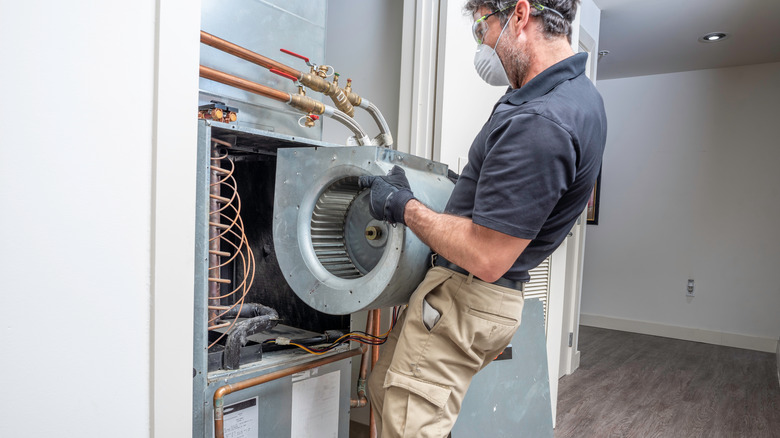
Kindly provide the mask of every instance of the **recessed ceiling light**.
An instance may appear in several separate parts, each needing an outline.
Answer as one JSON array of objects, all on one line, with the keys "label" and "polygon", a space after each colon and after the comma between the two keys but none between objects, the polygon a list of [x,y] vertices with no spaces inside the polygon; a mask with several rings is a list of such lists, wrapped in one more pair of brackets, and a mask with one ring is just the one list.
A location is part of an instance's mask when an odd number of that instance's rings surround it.
[{"label": "recessed ceiling light", "polygon": [[723,41],[723,40],[728,38],[730,36],[729,35],[723,32],[710,32],[712,33],[708,33],[701,37],[699,39],[700,42],[714,42]]}]

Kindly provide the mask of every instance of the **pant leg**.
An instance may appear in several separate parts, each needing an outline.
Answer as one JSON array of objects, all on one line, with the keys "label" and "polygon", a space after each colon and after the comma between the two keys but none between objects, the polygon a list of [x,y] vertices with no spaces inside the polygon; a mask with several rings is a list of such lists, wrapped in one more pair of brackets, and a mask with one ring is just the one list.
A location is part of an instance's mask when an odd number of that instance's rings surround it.
[{"label": "pant leg", "polygon": [[[382,359],[388,361],[382,386],[384,390],[381,402],[382,438],[409,437],[445,437],[453,426],[472,378],[481,368],[494,359],[510,341],[520,322],[523,300],[521,292],[482,282],[443,268],[432,268],[412,296],[391,357]],[[422,321],[422,304],[424,299],[442,314],[440,321],[428,331]],[[375,386],[380,376],[374,376]]]},{"label": "pant leg", "polygon": [[406,311],[402,310],[394,327],[391,331],[386,342],[380,348],[380,355],[367,380],[368,396],[372,407],[377,430],[381,433],[382,427],[382,410],[384,403],[384,395],[385,391],[383,385],[386,373],[391,361],[401,330],[404,325],[406,315]]}]

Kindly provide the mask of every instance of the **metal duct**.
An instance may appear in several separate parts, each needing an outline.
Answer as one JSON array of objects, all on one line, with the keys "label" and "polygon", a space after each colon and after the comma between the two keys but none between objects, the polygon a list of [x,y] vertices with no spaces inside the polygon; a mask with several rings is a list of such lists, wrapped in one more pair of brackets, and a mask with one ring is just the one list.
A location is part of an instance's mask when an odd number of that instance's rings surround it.
[{"label": "metal duct", "polygon": [[430,249],[404,226],[391,226],[370,216],[368,208],[368,191],[360,191],[357,180],[360,175],[384,175],[395,165],[402,166],[417,198],[426,205],[437,211],[443,211],[453,187],[447,176],[446,165],[384,148],[356,147],[279,149],[278,156],[273,232],[278,261],[287,282],[302,300],[319,311],[331,314],[347,314],[362,310],[384,307],[405,303],[428,270]]}]

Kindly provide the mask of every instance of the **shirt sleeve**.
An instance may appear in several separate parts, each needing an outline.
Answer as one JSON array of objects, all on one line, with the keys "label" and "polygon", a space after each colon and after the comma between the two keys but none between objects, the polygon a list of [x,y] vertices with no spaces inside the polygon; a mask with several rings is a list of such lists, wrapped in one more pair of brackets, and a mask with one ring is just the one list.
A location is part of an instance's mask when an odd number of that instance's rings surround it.
[{"label": "shirt sleeve", "polygon": [[521,114],[505,120],[489,132],[486,138],[486,153],[478,179],[472,220],[479,225],[519,238],[534,239],[557,203],[574,179],[576,172],[576,154],[571,135],[562,127],[546,117],[535,114]]}]

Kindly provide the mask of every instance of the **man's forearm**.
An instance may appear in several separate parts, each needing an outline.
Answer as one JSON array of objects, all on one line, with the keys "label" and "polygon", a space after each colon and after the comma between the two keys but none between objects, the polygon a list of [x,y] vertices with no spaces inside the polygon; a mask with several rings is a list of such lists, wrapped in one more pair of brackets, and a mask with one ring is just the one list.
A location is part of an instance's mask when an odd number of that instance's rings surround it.
[{"label": "man's forearm", "polygon": [[431,210],[415,199],[406,204],[404,219],[407,225],[417,236],[437,253],[483,280],[492,282],[504,275],[530,241],[506,235],[473,223],[471,219],[458,216],[437,213]]}]

